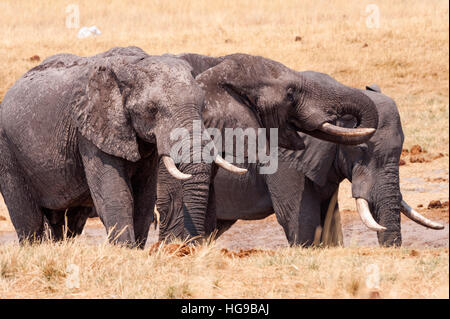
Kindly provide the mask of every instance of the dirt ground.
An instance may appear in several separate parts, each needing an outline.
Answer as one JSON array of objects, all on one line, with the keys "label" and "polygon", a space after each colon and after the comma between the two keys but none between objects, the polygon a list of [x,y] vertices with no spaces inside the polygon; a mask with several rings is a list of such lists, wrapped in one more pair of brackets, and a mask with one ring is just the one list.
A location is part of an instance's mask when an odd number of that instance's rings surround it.
[{"label": "dirt ground", "polygon": [[[449,159],[447,155],[429,162],[419,163],[411,163],[409,155],[404,157],[405,165],[400,166],[401,186],[403,197],[411,206],[427,217],[445,224],[445,230],[432,230],[421,226],[402,216],[402,225],[403,247],[428,248],[449,247],[449,207],[428,209],[428,204],[435,199],[443,203],[449,200]],[[286,247],[288,244],[282,229],[273,215],[265,219],[256,221],[239,221],[218,240],[217,244],[221,247],[235,250],[257,248],[272,248]],[[343,182],[340,188],[339,199],[343,229],[345,246],[378,246],[376,233],[368,230],[361,222],[355,210],[355,204],[351,196],[351,186],[350,182]],[[17,238],[3,202],[0,200],[0,243],[16,242]],[[93,244],[103,242],[107,236],[100,221],[96,218],[89,220],[82,236],[88,242]],[[158,235],[158,230],[152,227],[149,235],[148,246],[156,242]],[[434,155],[426,155],[425,158],[432,158]]]}]

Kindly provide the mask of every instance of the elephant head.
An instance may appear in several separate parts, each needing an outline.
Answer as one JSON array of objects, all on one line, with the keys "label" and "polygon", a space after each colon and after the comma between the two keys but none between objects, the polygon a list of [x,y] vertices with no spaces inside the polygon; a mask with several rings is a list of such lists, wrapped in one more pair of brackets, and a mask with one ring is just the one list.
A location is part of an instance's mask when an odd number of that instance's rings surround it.
[{"label": "elephant head", "polygon": [[[120,52],[111,50],[92,58],[85,89],[79,97],[73,115],[81,134],[106,153],[135,162],[141,158],[137,139],[157,145],[157,150],[168,170],[175,178],[185,180],[192,175],[180,172],[169,155],[174,143],[170,138],[171,130],[175,128],[183,128],[193,132],[193,122],[202,120],[201,113],[204,101],[204,93],[190,74],[191,68],[188,64],[179,59],[168,57],[155,57],[149,56],[135,48],[121,48]],[[229,165],[223,165],[231,169],[241,170]],[[220,156],[217,161],[223,162]]]},{"label": "elephant head", "polygon": [[[402,240],[401,235],[400,212],[422,225],[435,229],[440,229],[444,227],[425,218],[410,208],[402,199],[399,182],[399,164],[404,138],[399,114],[395,102],[390,98],[382,94],[375,84],[360,92],[370,98],[377,107],[379,118],[377,130],[370,140],[359,145],[336,145],[305,136],[306,150],[299,152],[298,166],[315,185],[319,187],[319,193],[316,197],[326,197],[334,192],[342,180],[346,178],[352,183],[352,195],[356,202],[356,206],[362,220],[368,228],[377,232],[380,245],[389,246],[395,245],[400,247]],[[348,128],[356,127],[358,121],[352,116],[347,115],[337,121],[337,125]]]},{"label": "elephant head", "polygon": [[[297,133],[301,131],[322,139],[337,143],[350,144],[358,144],[367,140],[372,136],[377,126],[378,117],[376,109],[372,101],[360,91],[341,84],[329,76],[321,73],[313,72],[296,72],[275,61],[261,57],[242,54],[234,54],[203,63],[197,63],[198,68],[206,69],[195,78],[205,91],[207,100],[214,101],[210,104],[220,104],[229,109],[236,103],[244,105],[253,111],[262,128],[279,128],[279,146],[293,150],[300,150],[304,148],[303,138]],[[357,127],[349,129],[338,127],[330,123],[346,114],[353,115],[357,120]],[[195,60],[191,56],[186,59]],[[206,68],[205,63],[211,67]]]}]

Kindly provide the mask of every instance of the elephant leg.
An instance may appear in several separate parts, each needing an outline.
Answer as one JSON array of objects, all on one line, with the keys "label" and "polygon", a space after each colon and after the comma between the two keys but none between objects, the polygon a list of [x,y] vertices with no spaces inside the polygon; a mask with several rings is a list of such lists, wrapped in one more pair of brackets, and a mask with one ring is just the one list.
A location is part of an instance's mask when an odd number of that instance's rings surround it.
[{"label": "elephant leg", "polygon": [[65,211],[51,210],[44,210],[45,215],[50,225],[52,233],[52,239],[56,241],[64,240],[64,237],[71,238],[81,234],[87,220],[90,216],[92,212],[93,208],[79,206],[81,207],[74,207],[70,208]]},{"label": "elephant leg", "polygon": [[[215,239],[219,236],[213,234],[213,233],[217,226],[216,204],[216,198],[214,186],[214,182],[210,184],[209,192],[208,205],[206,214],[205,219],[205,237],[207,237],[213,235],[215,236],[211,239]],[[217,172],[216,168],[213,173],[212,180],[213,180]]]},{"label": "elephant leg", "polygon": [[133,216],[134,226],[134,230],[137,244],[139,248],[143,249],[145,246],[151,224],[154,220],[154,212],[156,197],[157,164],[158,164],[157,154],[153,154],[150,158],[146,159],[142,167],[140,167],[138,172],[132,180],[133,191],[134,195],[134,212]]},{"label": "elephant leg", "polygon": [[316,190],[312,181],[305,177],[304,190],[302,196],[299,214],[297,217],[297,244],[304,247],[308,247],[319,243],[322,231],[321,216],[321,196]]},{"label": "elephant leg", "polygon": [[9,212],[11,220],[16,230],[19,242],[41,240],[44,232],[44,216],[34,196],[31,188],[28,184],[22,172],[18,167],[15,160],[12,155],[2,142],[1,137],[0,138],[0,189]]},{"label": "elephant leg", "polygon": [[301,233],[298,217],[300,210],[305,177],[302,173],[293,168],[289,167],[289,163],[279,162],[279,167],[277,172],[265,176],[266,183],[271,197],[273,208],[275,212],[277,220],[282,227],[286,235],[288,241],[290,245],[296,245],[301,243],[300,233]]},{"label": "elephant leg", "polygon": [[222,220],[218,219],[217,221],[216,219],[216,227],[210,233],[216,232],[214,234],[214,239],[218,239],[222,234],[230,228],[231,228],[231,226],[235,224],[237,220]]},{"label": "elephant leg", "polygon": [[85,171],[86,178],[97,213],[105,226],[109,241],[112,243],[117,243],[135,246],[135,241],[133,217],[134,203],[131,185],[125,165],[125,163],[122,159],[104,153],[97,148],[90,142],[84,139],[80,143],[79,148]]}]

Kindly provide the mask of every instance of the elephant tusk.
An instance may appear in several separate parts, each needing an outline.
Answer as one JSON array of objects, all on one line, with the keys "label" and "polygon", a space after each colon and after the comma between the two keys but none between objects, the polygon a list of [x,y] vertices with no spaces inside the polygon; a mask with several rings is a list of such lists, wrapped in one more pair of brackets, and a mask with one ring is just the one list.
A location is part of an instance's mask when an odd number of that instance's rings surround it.
[{"label": "elephant tusk", "polygon": [[404,201],[402,199],[401,204],[401,212],[406,216],[415,222],[423,226],[433,229],[439,230],[445,228],[442,224],[432,221],[423,216],[412,208]]},{"label": "elephant tusk", "polygon": [[236,166],[235,166],[227,161],[219,155],[218,154],[215,158],[214,162],[219,166],[226,170],[227,170],[233,173],[240,174],[245,174],[247,171],[247,169],[240,168]]},{"label": "elephant tusk", "polygon": [[167,156],[163,156],[163,162],[167,169],[170,174],[175,178],[181,180],[186,180],[192,177],[193,176],[189,174],[185,174],[178,170],[178,169],[175,164],[173,159]]},{"label": "elephant tusk", "polygon": [[368,202],[365,199],[361,198],[357,198],[356,201],[357,210],[363,223],[370,229],[376,231],[382,231],[386,230],[386,228],[380,225],[374,220],[370,211]]},{"label": "elephant tusk", "polygon": [[337,136],[354,137],[358,137],[367,136],[375,132],[377,130],[373,128],[346,128],[337,126],[326,122],[322,124],[319,128],[319,130],[323,132],[328,134]]}]

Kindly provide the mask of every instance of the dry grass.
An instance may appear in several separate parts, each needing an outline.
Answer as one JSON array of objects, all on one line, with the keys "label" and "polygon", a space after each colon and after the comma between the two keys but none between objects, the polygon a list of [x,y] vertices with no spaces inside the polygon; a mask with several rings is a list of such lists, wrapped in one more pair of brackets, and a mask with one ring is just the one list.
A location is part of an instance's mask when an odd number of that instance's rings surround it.
[{"label": "dry grass", "polygon": [[[92,55],[116,46],[136,45],[151,54],[191,52],[213,55],[222,55],[237,52],[266,56],[297,70],[310,69],[330,74],[338,80],[353,87],[361,87],[374,82],[378,83],[384,92],[396,100],[399,107],[406,137],[405,148],[417,143],[433,152],[449,152],[449,113],[449,9],[447,1],[376,1],[380,10],[380,28],[366,27],[366,1],[253,1],[245,0],[237,2],[196,0],[188,1],[13,1],[0,1],[0,101],[12,84],[27,70],[39,63],[29,59],[35,55],[43,58],[57,53],[68,52],[80,55]],[[149,257],[146,252],[124,249],[107,245],[88,246],[77,240],[63,243],[20,247],[16,245],[0,245],[0,298],[25,297],[116,297],[120,298],[159,297],[170,298],[193,297],[354,298],[371,296],[365,284],[367,265],[376,264],[380,270],[380,296],[384,298],[449,298],[449,274],[448,249],[410,251],[406,249],[355,248],[306,250],[302,249],[280,249],[273,255],[257,255],[241,259],[224,258],[215,247],[206,247],[192,256],[175,258],[163,253]],[[97,25],[102,32],[101,37],[79,40],[76,36],[77,30],[65,28],[66,6],[71,3],[79,5],[82,26]],[[69,263],[80,266],[81,289],[70,290],[65,285]],[[448,156],[437,165],[448,173]],[[0,200],[0,210],[5,215],[7,211]],[[8,222],[0,221],[0,229]]]},{"label": "dry grass", "polygon": [[[383,90],[397,101],[402,115],[406,136],[406,147],[419,143],[428,149],[448,152],[449,43],[448,2],[438,0],[426,1],[376,1],[380,14],[379,28],[367,28],[366,23],[366,11],[367,1],[282,1],[253,1],[245,0],[234,3],[226,0],[210,1],[203,0],[187,1],[45,1],[33,2],[12,0],[0,2],[2,17],[0,21],[0,100],[11,85],[25,72],[39,62],[30,62],[30,57],[37,55],[43,58],[57,53],[68,52],[80,55],[92,55],[116,46],[137,45],[152,54],[191,52],[214,55],[242,52],[269,57],[298,70],[312,69],[330,74],[343,83],[355,87],[362,87],[375,81]],[[102,32],[101,37],[79,40],[76,36],[77,30],[65,28],[67,4],[78,4],[80,13],[80,26],[97,25]],[[296,36],[301,37],[301,41],[295,41]]]},{"label": "dry grass", "polygon": [[[211,298],[367,298],[378,295],[382,298],[449,298],[449,286],[448,249],[424,250],[349,248],[320,249],[310,250],[298,248],[279,249],[275,254],[258,253],[246,258],[230,258],[221,254],[220,250],[212,246],[204,246],[192,255],[180,258],[164,252],[149,256],[147,252],[115,247],[109,245],[87,246],[78,240],[61,243],[19,247],[12,245],[0,246],[0,298]],[[72,264],[79,266],[80,289],[67,287],[66,282],[70,276],[67,267]],[[369,289],[365,282],[372,277],[374,266],[379,268],[379,289]]]}]

